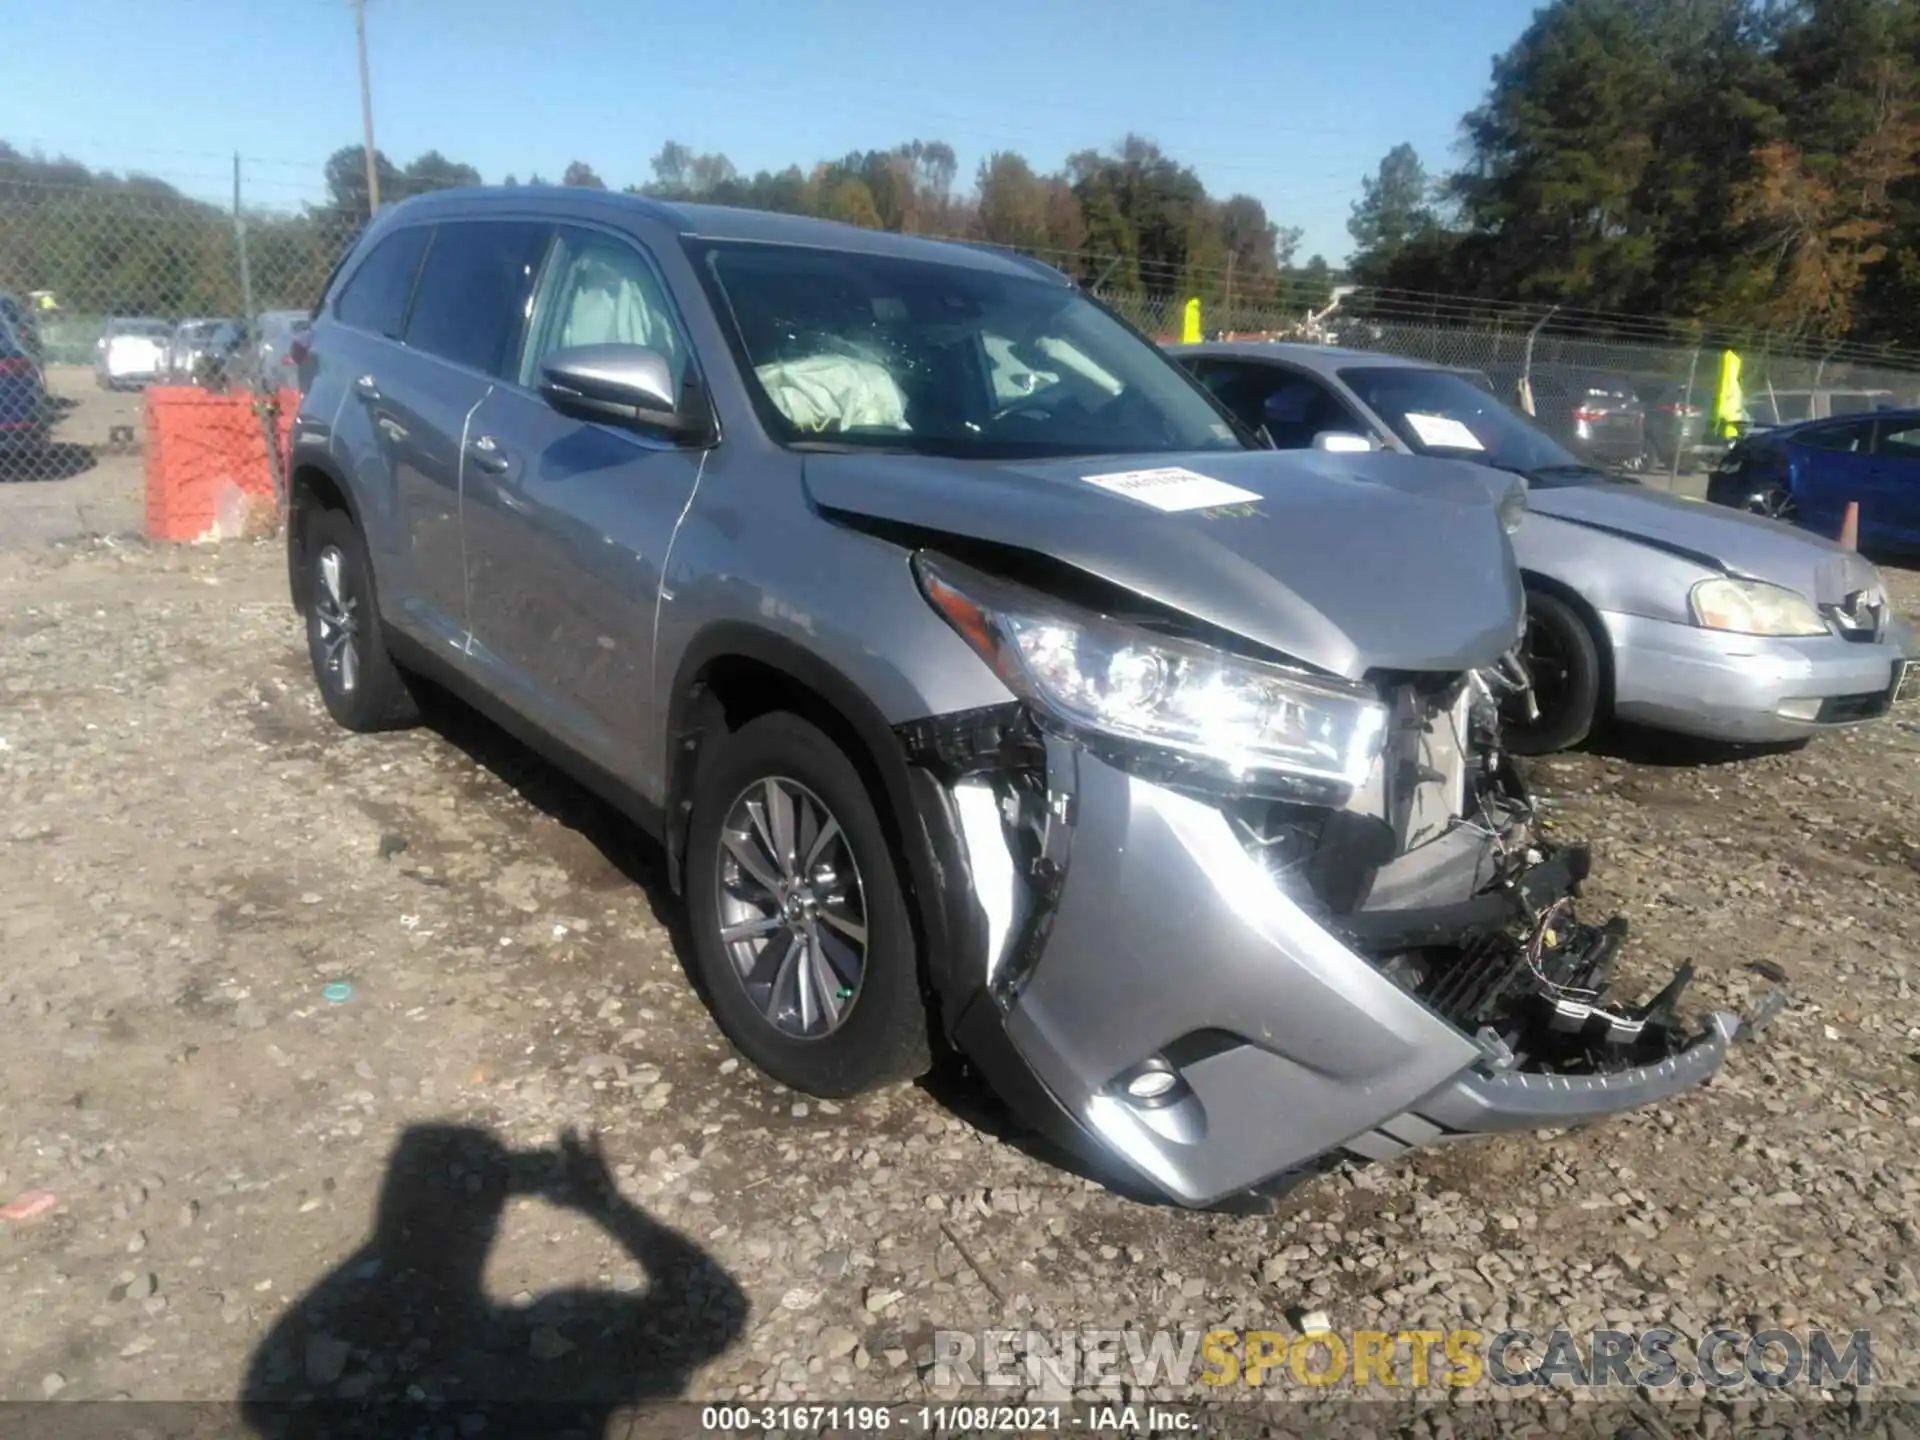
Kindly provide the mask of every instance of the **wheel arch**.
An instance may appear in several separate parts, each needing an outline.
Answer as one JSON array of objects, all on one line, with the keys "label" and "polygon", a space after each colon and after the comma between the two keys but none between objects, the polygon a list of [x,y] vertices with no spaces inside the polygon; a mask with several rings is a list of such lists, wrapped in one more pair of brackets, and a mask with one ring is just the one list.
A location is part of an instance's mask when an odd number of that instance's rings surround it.
[{"label": "wheel arch", "polygon": [[301,579],[305,571],[308,521],[315,511],[343,509],[370,548],[371,542],[351,488],[331,459],[314,456],[301,457],[289,474],[287,496],[287,541],[290,596],[297,611],[304,614],[306,599]]},{"label": "wheel arch", "polygon": [[953,957],[984,948],[984,918],[974,898],[950,796],[926,771],[910,765],[895,729],[861,687],[837,667],[795,641],[751,623],[725,620],[705,628],[687,649],[678,666],[668,706],[665,804],[662,825],[670,883],[676,893],[683,893],[694,779],[707,743],[761,715],[782,709],[799,715],[825,732],[847,755],[864,781],[899,865],[923,965],[922,980],[943,1019],[953,1013],[946,1002],[959,995]]}]

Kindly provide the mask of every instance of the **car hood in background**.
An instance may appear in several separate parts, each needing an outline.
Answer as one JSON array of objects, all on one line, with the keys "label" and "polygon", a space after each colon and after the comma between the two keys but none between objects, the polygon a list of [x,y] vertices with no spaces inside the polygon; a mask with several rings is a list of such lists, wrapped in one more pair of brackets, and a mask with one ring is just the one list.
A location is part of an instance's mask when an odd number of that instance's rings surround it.
[{"label": "car hood in background", "polygon": [[1877,584],[1877,572],[1863,557],[1823,538],[1756,515],[1628,485],[1599,484],[1588,486],[1536,488],[1529,494],[1529,512],[1611,533],[1671,553],[1697,559],[1704,567],[1786,586],[1821,604],[1839,604],[1851,593]]},{"label": "car hood in background", "polygon": [[[811,454],[805,460],[805,482],[812,501],[821,508],[1041,553],[1329,673],[1357,679],[1372,669],[1454,672],[1491,663],[1518,639],[1523,601],[1518,572],[1495,506],[1508,478],[1464,463],[1376,454],[1236,452],[1020,462],[985,462],[883,454]],[[1253,500],[1171,512],[1101,487],[1088,477],[1180,469],[1252,493]]]}]

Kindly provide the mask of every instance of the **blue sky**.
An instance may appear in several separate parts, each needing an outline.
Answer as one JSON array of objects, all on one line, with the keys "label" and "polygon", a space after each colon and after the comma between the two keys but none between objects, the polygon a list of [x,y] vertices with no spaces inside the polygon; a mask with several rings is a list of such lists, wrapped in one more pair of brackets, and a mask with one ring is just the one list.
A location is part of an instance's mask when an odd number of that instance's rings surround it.
[{"label": "blue sky", "polygon": [[[1047,0],[969,5],[908,0],[703,0],[691,5],[612,0],[367,0],[377,144],[398,164],[431,147],[476,166],[490,182],[509,173],[557,178],[570,159],[585,159],[614,187],[649,178],[648,161],[666,138],[725,153],[743,170],[777,168],[916,138],[947,140],[959,154],[963,181],[987,152],[1016,148],[1042,170],[1135,129],[1196,169],[1213,194],[1252,193],[1278,222],[1306,230],[1302,253],[1347,254],[1346,218],[1360,179],[1395,142],[1412,141],[1432,172],[1455,162],[1459,117],[1484,95],[1491,58],[1520,35],[1534,0],[1174,0]],[[347,0],[41,0],[10,7],[6,85],[0,88],[0,138],[102,167],[145,170],[206,197],[227,193],[232,151],[246,155],[249,200],[283,207],[322,198],[324,158],[361,135],[353,27]]]}]

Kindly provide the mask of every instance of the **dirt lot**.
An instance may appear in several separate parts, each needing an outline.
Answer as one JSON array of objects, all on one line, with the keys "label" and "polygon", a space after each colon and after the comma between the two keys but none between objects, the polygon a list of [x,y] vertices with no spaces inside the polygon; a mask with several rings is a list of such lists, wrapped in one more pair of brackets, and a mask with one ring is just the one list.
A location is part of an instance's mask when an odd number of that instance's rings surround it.
[{"label": "dirt lot", "polygon": [[[276,546],[173,550],[89,542],[0,552],[0,1200],[50,1191],[54,1208],[0,1228],[0,1400],[340,1396],[839,1399],[926,1399],[935,1329],[1289,1327],[1308,1309],[1347,1329],[1480,1328],[1869,1329],[1881,1394],[1916,1381],[1920,1050],[1920,714],[1737,765],[1652,753],[1566,757],[1535,768],[1556,826],[1598,848],[1588,913],[1627,912],[1640,979],[1695,959],[1698,1004],[1749,1004],[1769,986],[1750,966],[1768,959],[1789,974],[1797,1003],[1707,1091],[1595,1131],[1494,1141],[1325,1178],[1259,1215],[1192,1214],[1119,1198],[1021,1144],[967,1084],[899,1089],[839,1107],[781,1092],[733,1057],[684,980],[656,852],[503,736],[456,711],[413,733],[363,739],[333,729],[314,700]],[[1407,1433],[1449,1434],[1526,1420],[1582,1425],[1563,1402],[1455,1400]],[[1756,1391],[1736,1403],[1665,1390],[1637,1400],[1647,1432],[1731,1431]],[[566,1131],[599,1135],[619,1198],[593,1202],[592,1158],[550,1159]],[[1901,605],[1920,615],[1920,573],[1889,572]],[[1314,1424],[1375,1424],[1329,1399]],[[1890,1407],[1856,1406],[1853,1416],[1899,1435]]]},{"label": "dirt lot", "polygon": [[53,363],[46,370],[52,418],[48,449],[39,456],[0,459],[0,551],[38,548],[48,543],[83,535],[115,535],[139,530],[143,522],[142,463],[123,438],[130,432],[137,448],[142,421],[141,396],[136,392],[101,392],[90,367]]}]

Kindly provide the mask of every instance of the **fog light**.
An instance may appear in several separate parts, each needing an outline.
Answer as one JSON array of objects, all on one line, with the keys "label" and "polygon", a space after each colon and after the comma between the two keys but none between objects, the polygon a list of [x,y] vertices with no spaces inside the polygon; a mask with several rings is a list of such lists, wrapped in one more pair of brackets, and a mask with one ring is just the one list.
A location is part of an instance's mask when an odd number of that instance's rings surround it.
[{"label": "fog light", "polygon": [[1170,1063],[1161,1057],[1156,1056],[1119,1077],[1112,1087],[1131,1103],[1141,1108],[1151,1108],[1172,1103],[1185,1091],[1184,1082]]},{"label": "fog light", "polygon": [[1776,708],[1776,713],[1781,717],[1798,721],[1813,721],[1817,719],[1822,703],[1820,697],[1803,697],[1783,701]]},{"label": "fog light", "polygon": [[1169,1070],[1149,1069],[1138,1073],[1127,1082],[1127,1092],[1130,1098],[1141,1101],[1150,1101],[1162,1098],[1178,1084],[1178,1077]]}]

